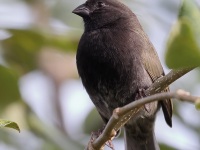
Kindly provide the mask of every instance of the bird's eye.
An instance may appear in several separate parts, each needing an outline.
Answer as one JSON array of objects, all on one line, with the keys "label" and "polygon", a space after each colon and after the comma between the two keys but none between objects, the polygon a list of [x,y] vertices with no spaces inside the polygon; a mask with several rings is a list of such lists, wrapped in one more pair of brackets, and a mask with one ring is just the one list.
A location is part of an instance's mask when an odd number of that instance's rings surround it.
[{"label": "bird's eye", "polygon": [[100,8],[105,6],[105,3],[100,1],[98,2],[97,3],[98,7]]}]

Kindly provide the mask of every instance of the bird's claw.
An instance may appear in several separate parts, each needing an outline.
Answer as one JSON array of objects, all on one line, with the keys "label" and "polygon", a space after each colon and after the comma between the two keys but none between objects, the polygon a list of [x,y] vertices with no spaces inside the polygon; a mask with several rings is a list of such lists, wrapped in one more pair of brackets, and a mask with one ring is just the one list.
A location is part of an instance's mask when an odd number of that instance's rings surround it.
[{"label": "bird's claw", "polygon": [[114,146],[111,140],[107,141],[106,145],[113,150],[115,150],[114,147]]},{"label": "bird's claw", "polygon": [[[142,98],[147,96],[145,92],[145,89],[142,88],[138,90],[138,93],[136,97],[137,99]],[[144,109],[149,113],[149,110],[146,105],[144,105]]]}]

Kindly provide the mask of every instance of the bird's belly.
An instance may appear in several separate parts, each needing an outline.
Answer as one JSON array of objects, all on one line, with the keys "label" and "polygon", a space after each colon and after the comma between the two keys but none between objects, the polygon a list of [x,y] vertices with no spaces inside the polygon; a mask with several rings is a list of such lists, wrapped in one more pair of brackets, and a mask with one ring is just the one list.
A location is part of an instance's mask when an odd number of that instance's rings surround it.
[{"label": "bird's belly", "polygon": [[103,116],[108,119],[111,117],[112,113],[115,108],[123,106],[130,102],[135,100],[136,92],[137,88],[138,89],[137,85],[137,81],[134,77],[134,75],[131,70],[124,70],[122,67],[121,69],[109,66],[109,65],[100,64],[98,65],[94,63],[92,63],[87,65],[87,69],[84,72],[81,78],[82,78],[83,83],[90,97],[97,109],[101,114]]}]

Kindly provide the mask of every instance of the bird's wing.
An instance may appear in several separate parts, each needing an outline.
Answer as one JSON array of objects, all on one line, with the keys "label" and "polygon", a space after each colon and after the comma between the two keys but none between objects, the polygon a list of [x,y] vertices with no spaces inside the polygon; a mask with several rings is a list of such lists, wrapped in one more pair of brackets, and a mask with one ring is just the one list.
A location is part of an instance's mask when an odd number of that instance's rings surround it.
[{"label": "bird's wing", "polygon": [[[140,36],[144,36],[141,38],[144,39],[146,43],[146,45],[144,49],[144,52],[142,53],[143,63],[145,70],[147,71],[153,82],[157,79],[161,77],[164,73],[162,66],[160,62],[157,54],[152,44],[148,38],[148,36],[143,32],[142,32],[143,34],[142,35],[140,31]],[[163,101],[161,101],[161,105],[163,110],[164,116],[167,123],[171,128],[172,124],[172,104],[171,99],[167,99]],[[163,92],[165,92],[169,91],[169,90],[168,86]]]}]

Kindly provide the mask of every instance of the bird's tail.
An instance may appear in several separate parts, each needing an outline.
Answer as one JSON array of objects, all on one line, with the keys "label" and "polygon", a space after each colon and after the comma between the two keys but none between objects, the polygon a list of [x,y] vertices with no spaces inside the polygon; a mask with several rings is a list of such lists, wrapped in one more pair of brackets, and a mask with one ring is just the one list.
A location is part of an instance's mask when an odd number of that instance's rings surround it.
[{"label": "bird's tail", "polygon": [[158,150],[160,149],[156,140],[153,129],[152,131],[153,132],[143,137],[137,137],[137,135],[132,134],[132,133],[129,129],[128,131],[125,127],[125,140],[126,150]]}]

